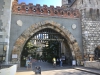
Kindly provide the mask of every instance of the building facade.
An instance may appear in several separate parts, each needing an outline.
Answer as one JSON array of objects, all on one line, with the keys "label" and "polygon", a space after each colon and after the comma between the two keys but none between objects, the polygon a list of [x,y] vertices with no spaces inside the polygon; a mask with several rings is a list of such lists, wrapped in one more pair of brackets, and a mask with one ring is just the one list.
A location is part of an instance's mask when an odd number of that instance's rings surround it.
[{"label": "building facade", "polygon": [[[84,0],[62,0],[62,5],[61,7],[57,6],[57,7],[52,6],[48,7],[47,5],[40,6],[42,5],[36,4],[38,5],[33,5],[32,3],[28,4],[28,5],[24,3],[18,4],[18,0],[13,0],[15,1],[9,0],[1,0],[0,3],[0,37],[1,35],[0,42],[0,46],[1,50],[5,50],[6,52],[6,63],[11,62],[15,62],[19,64],[20,64],[21,53],[25,44],[30,37],[41,30],[46,29],[50,29],[54,30],[60,34],[64,39],[63,43],[62,41],[61,44],[61,50],[68,58],[71,55],[67,56],[69,51],[71,52],[72,57],[77,58],[75,59],[81,61],[85,60],[89,60],[89,58],[93,58],[95,55],[94,50],[99,46],[100,42],[99,36],[100,34],[100,30],[99,25],[100,27],[99,16],[100,15],[99,8],[100,4],[99,6],[100,1],[98,0],[88,0],[90,1]],[[2,53],[1,54],[2,56]]]}]

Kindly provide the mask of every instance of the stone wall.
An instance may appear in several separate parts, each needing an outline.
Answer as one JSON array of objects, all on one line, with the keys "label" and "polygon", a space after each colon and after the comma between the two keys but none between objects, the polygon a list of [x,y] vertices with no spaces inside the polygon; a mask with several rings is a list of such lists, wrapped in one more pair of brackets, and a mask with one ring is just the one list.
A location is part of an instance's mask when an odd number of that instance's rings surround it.
[{"label": "stone wall", "polygon": [[85,61],[84,63],[84,67],[97,69],[100,69],[100,62],[94,61]]},{"label": "stone wall", "polygon": [[81,16],[82,31],[83,41],[84,56],[85,58],[83,59],[89,60],[89,58],[92,54],[93,55],[92,58],[94,55],[94,51],[97,46],[100,45],[100,38],[99,40],[100,32],[100,27],[99,29],[100,25],[100,21],[99,23],[100,19],[100,1],[98,0],[76,0],[76,1],[72,6],[72,8],[76,8],[80,10]]},{"label": "stone wall", "polygon": [[4,30],[3,26],[2,17],[1,16],[3,15],[3,11],[4,7],[3,8],[4,2],[3,0],[0,2],[0,56],[3,55],[3,47],[4,35]]},{"label": "stone wall", "polygon": [[[82,10],[82,34],[83,34],[83,48],[84,48],[84,55],[87,55],[88,56],[88,55],[94,54],[94,51],[97,46],[100,45],[100,39],[99,36],[100,36],[100,28],[99,27],[100,27],[99,17],[96,16],[97,14],[95,15],[95,17],[91,16],[90,17],[86,17],[86,15],[85,14],[89,13],[89,12],[86,13],[84,10]],[[93,13],[92,14],[93,14]],[[96,17],[96,18],[95,17]]]},{"label": "stone wall", "polygon": [[[8,58],[9,46],[10,30],[11,16],[11,0],[0,0],[0,37],[1,35],[0,40],[1,44],[2,43],[6,43],[6,48],[7,46],[6,51],[6,62],[8,62]],[[2,44],[2,45],[3,45],[4,44]]]},{"label": "stone wall", "polygon": [[100,9],[100,1],[98,0],[76,0],[72,6],[70,7],[75,8],[80,9],[80,10],[84,8],[93,8],[96,9],[94,8],[98,9],[96,8]]},{"label": "stone wall", "polygon": [[[30,30],[29,33],[25,32],[26,31],[30,28],[29,27],[33,25],[33,27],[38,26],[38,22],[40,25],[40,23],[48,20],[49,21],[53,21],[61,25],[62,28],[64,28],[69,31],[72,35],[71,36],[67,35],[71,38],[69,39],[73,39],[72,36],[75,38],[78,43],[78,44],[80,48],[81,53],[83,51],[82,48],[82,41],[81,30],[80,19],[79,18],[75,19],[70,19],[60,18],[50,17],[46,16],[48,17],[34,16],[26,15],[22,14],[24,15],[12,14],[11,30],[10,45],[10,49],[9,53],[10,51],[9,58],[11,57],[11,53],[13,48],[16,41],[19,37],[20,36],[21,36],[23,32],[28,35],[30,34]],[[18,20],[19,22],[19,19],[22,23],[22,26],[19,26],[17,23]],[[76,25],[76,29],[73,29],[72,26],[74,23]],[[66,30],[65,33],[67,33]],[[40,29],[42,29],[41,27]],[[37,30],[38,32],[38,29]]]},{"label": "stone wall", "polygon": [[[36,23],[32,25],[25,30],[24,30],[23,34],[22,32],[20,36],[16,36],[18,37],[17,40],[13,41],[15,40],[11,41],[13,40],[10,41],[15,42],[14,46],[13,47],[12,54],[16,54],[17,56],[17,58],[12,58],[12,62],[16,62],[14,61],[18,62],[19,61],[18,65],[19,64],[20,64],[21,53],[23,49],[23,47],[26,42],[32,35],[41,30],[47,28],[53,29],[54,30],[61,34],[67,41],[67,42],[70,47],[71,53],[72,51],[72,56],[75,57],[77,58],[75,59],[81,60],[82,58],[82,56],[80,48],[77,41],[74,40],[76,40],[70,32],[70,31],[67,30],[64,26],[57,23],[53,21],[47,20],[48,21],[40,22]],[[14,35],[14,34],[12,36],[16,37]]]},{"label": "stone wall", "polygon": [[4,2],[3,0],[1,1],[0,2],[0,33],[2,30],[2,24],[3,26],[2,22],[1,15],[3,15],[3,11],[4,7],[3,8]]}]

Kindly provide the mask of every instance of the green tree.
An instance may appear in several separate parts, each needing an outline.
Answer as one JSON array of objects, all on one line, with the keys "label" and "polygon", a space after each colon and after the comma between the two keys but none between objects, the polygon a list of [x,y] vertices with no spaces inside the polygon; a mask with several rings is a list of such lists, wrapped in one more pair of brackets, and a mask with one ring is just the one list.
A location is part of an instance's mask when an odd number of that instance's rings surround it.
[{"label": "green tree", "polygon": [[24,46],[21,56],[21,66],[25,66],[26,58],[29,54],[34,58],[36,58],[36,51],[38,47],[39,46],[36,46],[29,41],[30,42],[27,42]]},{"label": "green tree", "polygon": [[42,54],[44,58],[44,60],[47,60],[48,62],[52,62],[52,58],[54,57],[58,57],[59,55],[59,42],[55,41],[49,41],[48,44],[48,46],[43,48],[43,54]]}]

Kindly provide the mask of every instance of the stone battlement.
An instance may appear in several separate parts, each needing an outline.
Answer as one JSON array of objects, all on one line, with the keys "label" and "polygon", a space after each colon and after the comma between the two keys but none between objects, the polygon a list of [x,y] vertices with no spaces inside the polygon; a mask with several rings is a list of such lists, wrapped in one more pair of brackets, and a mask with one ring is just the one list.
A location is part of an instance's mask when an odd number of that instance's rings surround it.
[{"label": "stone battlement", "polygon": [[63,9],[62,7],[58,6],[56,7],[52,6],[48,7],[47,5],[40,6],[40,4],[32,5],[34,4],[30,3],[28,5],[23,2],[20,4],[19,5],[17,1],[14,1],[12,7],[12,12],[16,14],[20,14],[33,15],[47,16],[59,17],[66,18],[79,18],[80,17],[79,10],[77,9],[70,9],[72,8]]}]

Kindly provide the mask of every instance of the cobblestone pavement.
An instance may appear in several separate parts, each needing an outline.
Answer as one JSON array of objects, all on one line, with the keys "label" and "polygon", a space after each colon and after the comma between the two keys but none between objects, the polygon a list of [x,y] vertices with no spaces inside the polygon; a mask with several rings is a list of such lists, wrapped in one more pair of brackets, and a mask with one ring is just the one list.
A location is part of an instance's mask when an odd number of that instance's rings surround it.
[{"label": "cobblestone pavement", "polygon": [[35,68],[34,67],[37,66],[41,66],[41,71],[42,69],[41,73],[43,73],[40,75],[97,75],[95,74],[94,74],[82,71],[76,70],[69,66],[65,66],[61,67],[58,66],[54,68],[55,67],[51,66],[53,65],[45,62],[37,62],[33,63],[33,65],[33,69],[31,70],[27,70],[26,68],[22,68],[18,69],[16,75],[35,75],[34,70]]}]

